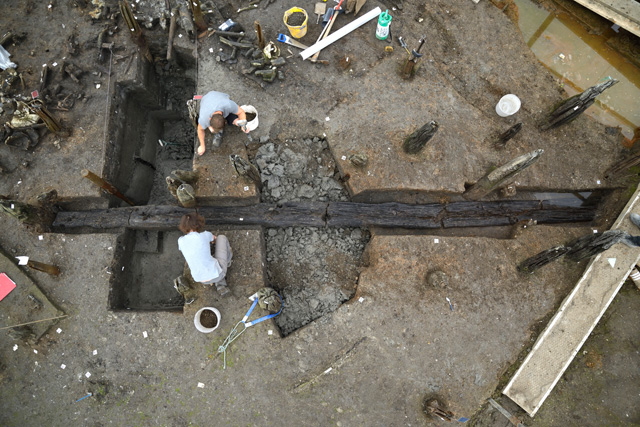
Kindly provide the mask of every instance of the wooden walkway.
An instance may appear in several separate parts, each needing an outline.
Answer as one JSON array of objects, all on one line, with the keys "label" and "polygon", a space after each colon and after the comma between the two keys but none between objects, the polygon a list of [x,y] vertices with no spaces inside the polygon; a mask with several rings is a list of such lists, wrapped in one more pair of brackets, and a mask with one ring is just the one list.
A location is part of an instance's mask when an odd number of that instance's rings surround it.
[{"label": "wooden walkway", "polygon": [[[562,304],[534,345],[531,351],[505,388],[503,393],[520,406],[531,416],[535,414],[552,390],[588,337],[616,295],[629,274],[640,259],[640,250],[621,244],[616,245],[592,259],[578,283]],[[626,231],[633,235],[640,235],[640,230],[628,220],[630,212],[640,213],[640,185],[612,227]]]},{"label": "wooden walkway", "polygon": [[640,2],[633,0],[575,0],[576,2],[609,20],[639,37],[640,37]]}]

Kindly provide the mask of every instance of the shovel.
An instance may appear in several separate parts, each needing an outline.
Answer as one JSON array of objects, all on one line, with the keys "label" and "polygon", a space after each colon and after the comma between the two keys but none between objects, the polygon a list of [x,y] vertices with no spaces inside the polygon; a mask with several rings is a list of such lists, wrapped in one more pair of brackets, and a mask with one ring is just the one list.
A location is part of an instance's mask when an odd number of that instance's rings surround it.
[{"label": "shovel", "polygon": [[325,14],[326,10],[326,3],[321,2],[317,2],[315,5],[315,8],[314,13],[318,15],[316,23],[317,25],[319,22],[320,17]]},{"label": "shovel", "polygon": [[32,269],[44,272],[54,276],[59,276],[60,272],[59,268],[55,266],[35,261],[30,260],[28,256],[17,256],[18,261],[18,265],[26,265]]}]

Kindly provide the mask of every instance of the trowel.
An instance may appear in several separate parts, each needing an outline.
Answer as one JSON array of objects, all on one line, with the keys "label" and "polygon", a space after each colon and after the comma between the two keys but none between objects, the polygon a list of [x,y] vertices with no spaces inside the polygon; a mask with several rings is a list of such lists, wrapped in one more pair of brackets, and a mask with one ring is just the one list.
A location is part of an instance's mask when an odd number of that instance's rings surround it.
[{"label": "trowel", "polygon": [[55,266],[31,260],[28,256],[17,256],[18,261],[18,265],[26,265],[32,269],[44,272],[54,276],[59,276],[60,272],[59,268]]},{"label": "trowel", "polygon": [[315,5],[314,13],[318,15],[316,23],[317,25],[319,22],[320,17],[324,15],[326,11],[326,3],[321,2],[317,2]]}]

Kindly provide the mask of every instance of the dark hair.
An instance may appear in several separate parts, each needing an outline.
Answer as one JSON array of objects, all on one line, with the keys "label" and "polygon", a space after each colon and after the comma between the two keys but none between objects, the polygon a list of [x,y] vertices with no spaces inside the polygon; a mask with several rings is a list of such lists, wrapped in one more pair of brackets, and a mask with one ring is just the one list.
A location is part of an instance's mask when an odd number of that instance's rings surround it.
[{"label": "dark hair", "polygon": [[179,226],[179,230],[186,234],[192,231],[200,232],[204,230],[205,220],[203,216],[196,213],[191,213],[182,216]]},{"label": "dark hair", "polygon": [[213,115],[212,115],[210,119],[210,124],[214,129],[214,130],[218,131],[222,130],[225,126],[226,122],[222,114],[218,113]]}]

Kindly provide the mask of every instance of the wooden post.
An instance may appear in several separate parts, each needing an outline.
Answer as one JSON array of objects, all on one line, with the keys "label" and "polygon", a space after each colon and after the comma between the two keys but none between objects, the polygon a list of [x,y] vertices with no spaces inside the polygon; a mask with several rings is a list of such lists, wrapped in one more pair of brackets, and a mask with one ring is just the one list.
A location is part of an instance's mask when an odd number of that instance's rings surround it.
[{"label": "wooden post", "polygon": [[420,152],[437,131],[439,127],[438,123],[435,121],[431,121],[420,128],[413,133],[405,139],[403,145],[403,149],[406,153],[411,154],[416,154]]},{"label": "wooden post", "polygon": [[171,10],[169,33],[168,38],[167,55],[166,59],[169,61],[172,59],[173,45],[176,27],[178,11],[177,7]]},{"label": "wooden post", "polygon": [[149,62],[153,62],[153,58],[149,49],[149,47],[143,33],[132,12],[129,5],[126,1],[120,0],[119,5],[120,11],[122,16],[134,42],[140,49],[143,56]]},{"label": "wooden post", "polygon": [[511,139],[520,131],[522,127],[522,123],[520,122],[510,128],[499,136],[494,144],[495,148],[499,149],[503,149],[506,145],[507,142]]},{"label": "wooden post", "polygon": [[103,179],[87,169],[82,169],[81,174],[83,177],[88,179],[95,184],[110,194],[116,196],[130,205],[134,206],[135,204],[125,196],[112,185]]},{"label": "wooden post", "polygon": [[264,37],[260,23],[256,20],[254,23],[254,27],[256,34],[257,38],[258,46],[261,51],[264,50],[264,49],[266,45]]},{"label": "wooden post", "polygon": [[199,31],[203,31],[208,29],[208,26],[206,22],[203,14],[201,8],[200,0],[189,0],[189,3],[193,17],[195,25]]},{"label": "wooden post", "polygon": [[179,202],[183,207],[188,208],[196,208],[196,202],[195,191],[193,187],[189,184],[183,183],[177,188],[176,192],[176,196]]},{"label": "wooden post", "polygon": [[470,200],[479,200],[493,191],[507,184],[517,175],[537,161],[544,150],[540,149],[520,156],[490,172],[483,177],[463,194],[463,197]]},{"label": "wooden post", "polygon": [[608,79],[607,81],[598,84],[587,89],[583,92],[573,96],[560,103],[546,118],[541,126],[541,130],[548,130],[565,124],[573,120],[582,113],[595,102],[595,98],[604,91],[618,82],[616,79]]}]

